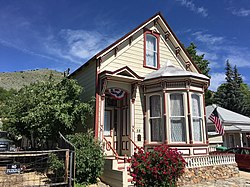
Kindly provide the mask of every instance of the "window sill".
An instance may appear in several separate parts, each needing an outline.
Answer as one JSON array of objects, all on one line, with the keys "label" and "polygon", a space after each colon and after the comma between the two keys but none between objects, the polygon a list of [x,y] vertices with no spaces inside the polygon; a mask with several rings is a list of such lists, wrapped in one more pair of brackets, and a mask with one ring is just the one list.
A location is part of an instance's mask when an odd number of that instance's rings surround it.
[{"label": "window sill", "polygon": [[145,68],[150,68],[148,69],[158,70],[159,68],[160,67],[155,67],[144,65],[142,66]]}]

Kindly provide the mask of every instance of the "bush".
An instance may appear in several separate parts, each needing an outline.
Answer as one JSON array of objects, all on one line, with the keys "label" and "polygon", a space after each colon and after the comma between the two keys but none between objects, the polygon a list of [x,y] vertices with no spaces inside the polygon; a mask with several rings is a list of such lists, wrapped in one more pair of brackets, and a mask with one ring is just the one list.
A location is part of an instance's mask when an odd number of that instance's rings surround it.
[{"label": "bush", "polygon": [[102,150],[99,142],[95,139],[94,140],[93,132],[91,131],[86,132],[88,133],[75,133],[77,134],[67,136],[69,140],[76,148],[76,182],[80,184],[92,184],[97,182],[97,178],[101,176],[103,170],[104,164],[104,158]]},{"label": "bush", "polygon": [[176,149],[172,149],[165,145],[161,145],[154,148],[154,150],[149,152],[144,152],[141,150],[138,151],[138,153],[135,153],[131,160],[131,174],[133,178],[134,183],[138,186],[151,186],[149,187],[155,186],[164,187],[175,186],[177,180],[181,175],[184,171],[185,161],[181,155],[181,153]]},{"label": "bush", "polygon": [[57,155],[53,153],[50,153],[49,156],[48,162],[49,170],[53,172],[52,175],[48,174],[48,177],[52,179],[52,180],[60,180],[56,182],[58,182],[61,180],[59,179],[63,179],[65,173],[65,169],[64,160],[60,159],[59,159]]}]

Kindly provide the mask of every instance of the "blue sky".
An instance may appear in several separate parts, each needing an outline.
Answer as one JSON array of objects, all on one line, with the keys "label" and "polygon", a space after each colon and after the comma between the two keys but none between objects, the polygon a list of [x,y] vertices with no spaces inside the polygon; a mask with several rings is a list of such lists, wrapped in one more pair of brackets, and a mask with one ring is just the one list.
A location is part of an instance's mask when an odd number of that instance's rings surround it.
[{"label": "blue sky", "polygon": [[182,43],[187,46],[193,41],[197,46],[199,54],[205,54],[205,58],[209,60],[211,69],[210,73],[212,77],[210,89],[215,90],[219,84],[224,81],[224,69],[226,60],[229,59],[230,63],[237,66],[246,83],[250,84],[250,1],[236,0],[138,0],[115,1],[109,0],[57,0],[14,0],[8,1],[4,0],[0,0],[0,72],[6,72],[35,69],[40,68],[48,68],[63,71],[69,67],[71,72],[85,62],[96,53],[146,20],[156,13],[160,11],[167,21]]}]

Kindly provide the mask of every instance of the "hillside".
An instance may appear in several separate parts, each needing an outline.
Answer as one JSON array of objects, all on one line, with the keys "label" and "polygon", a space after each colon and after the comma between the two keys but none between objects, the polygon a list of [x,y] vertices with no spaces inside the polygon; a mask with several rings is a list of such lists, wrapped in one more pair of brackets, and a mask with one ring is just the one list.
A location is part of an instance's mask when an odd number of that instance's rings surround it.
[{"label": "hillside", "polygon": [[54,70],[44,69],[38,69],[36,70],[21,71],[13,72],[4,72],[0,73],[0,87],[1,87],[7,90],[14,89],[18,90],[22,88],[23,86],[28,85],[35,82],[40,81],[48,80],[49,76],[52,75],[53,75],[54,79],[58,80],[63,78],[63,73]]}]

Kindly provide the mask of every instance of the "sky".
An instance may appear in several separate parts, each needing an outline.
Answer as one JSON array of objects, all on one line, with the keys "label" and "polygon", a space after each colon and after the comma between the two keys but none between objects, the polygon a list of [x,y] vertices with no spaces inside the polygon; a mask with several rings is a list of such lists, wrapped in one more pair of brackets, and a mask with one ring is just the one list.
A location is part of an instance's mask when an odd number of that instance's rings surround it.
[{"label": "sky", "polygon": [[118,0],[41,0],[0,0],[0,72],[8,72],[46,68],[63,71],[70,67],[72,72],[101,50],[109,45],[136,27],[140,24],[160,11],[181,42],[187,47],[193,41],[197,47],[198,54],[205,54],[205,59],[210,61],[211,90],[216,90],[219,85],[225,81],[225,63],[228,59],[232,66],[236,65],[245,82],[250,85],[250,0],[192,0],[128,0],[124,1]]}]

